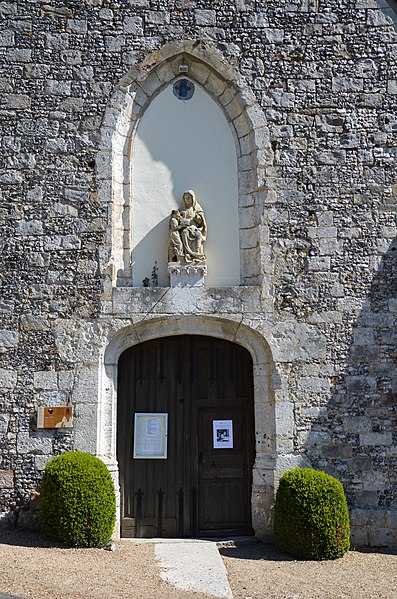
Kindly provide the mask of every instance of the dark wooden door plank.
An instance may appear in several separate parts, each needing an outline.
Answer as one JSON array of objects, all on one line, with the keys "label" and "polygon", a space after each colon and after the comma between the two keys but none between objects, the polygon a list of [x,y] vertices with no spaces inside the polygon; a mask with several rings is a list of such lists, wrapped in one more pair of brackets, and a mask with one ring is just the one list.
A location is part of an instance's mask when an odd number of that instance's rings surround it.
[{"label": "dark wooden door plank", "polygon": [[[245,534],[251,531],[250,500],[252,469],[254,454],[252,361],[246,349],[223,340],[199,336],[176,336],[146,342],[125,351],[119,360],[118,403],[118,456],[122,497],[122,536],[136,535],[136,522],[137,494],[140,493],[140,531],[143,536],[157,536],[160,521],[162,536],[169,536],[200,534],[228,534],[233,531]],[[132,459],[134,427],[135,412],[168,413],[168,460],[142,459]],[[233,419],[234,449],[214,449],[212,441],[212,421]]]}]

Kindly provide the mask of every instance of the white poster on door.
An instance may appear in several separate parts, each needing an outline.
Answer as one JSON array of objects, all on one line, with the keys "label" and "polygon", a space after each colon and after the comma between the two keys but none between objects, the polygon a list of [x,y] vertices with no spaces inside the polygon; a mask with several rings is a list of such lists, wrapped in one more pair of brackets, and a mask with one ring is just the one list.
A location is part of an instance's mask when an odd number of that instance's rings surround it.
[{"label": "white poster on door", "polygon": [[167,433],[168,415],[165,413],[135,413],[135,420],[134,443],[133,457],[136,459],[167,459]]},{"label": "white poster on door", "polygon": [[233,448],[233,420],[213,420],[213,448],[225,449],[226,448]]}]

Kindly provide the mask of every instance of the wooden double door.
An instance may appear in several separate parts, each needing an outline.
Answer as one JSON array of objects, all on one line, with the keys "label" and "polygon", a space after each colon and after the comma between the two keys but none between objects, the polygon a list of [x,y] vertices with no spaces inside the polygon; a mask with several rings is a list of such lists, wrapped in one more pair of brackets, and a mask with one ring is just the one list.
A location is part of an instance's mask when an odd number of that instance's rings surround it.
[{"label": "wooden double door", "polygon": [[[191,335],[168,337],[144,342],[125,351],[119,361],[118,400],[118,456],[121,490],[121,511],[122,537],[147,537],[226,536],[232,534],[252,534],[251,519],[251,491],[254,454],[254,434],[252,360],[247,350],[237,344],[210,337]],[[144,414],[155,419],[160,414],[167,414],[167,459],[133,458],[135,414]]]}]

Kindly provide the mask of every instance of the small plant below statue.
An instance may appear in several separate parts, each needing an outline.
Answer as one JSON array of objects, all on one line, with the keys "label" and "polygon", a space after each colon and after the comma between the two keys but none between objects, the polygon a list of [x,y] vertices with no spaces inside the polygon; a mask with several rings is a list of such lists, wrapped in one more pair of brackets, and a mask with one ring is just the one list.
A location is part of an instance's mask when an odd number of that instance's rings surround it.
[{"label": "small plant below statue", "polygon": [[70,546],[83,547],[105,547],[109,542],[115,525],[115,495],[113,482],[106,466],[100,459],[86,453],[76,451],[63,454],[51,460],[46,466],[40,490],[40,504],[39,521],[42,532],[49,537],[65,543]]},{"label": "small plant below statue", "polygon": [[144,288],[145,287],[158,287],[159,282],[158,273],[157,261],[155,261],[154,266],[153,266],[150,279],[148,278],[150,277],[145,277],[142,282]]},{"label": "small plant below statue", "polygon": [[277,547],[281,550],[299,558],[317,560],[334,559],[342,556],[350,549],[350,528],[347,504],[342,485],[337,479],[323,472],[308,468],[297,468],[284,474],[280,480],[276,498],[274,517],[274,535]]},{"label": "small plant below statue", "polygon": [[152,285],[153,287],[157,287],[159,282],[158,276],[158,272],[157,261],[155,261],[151,274],[151,279]]}]

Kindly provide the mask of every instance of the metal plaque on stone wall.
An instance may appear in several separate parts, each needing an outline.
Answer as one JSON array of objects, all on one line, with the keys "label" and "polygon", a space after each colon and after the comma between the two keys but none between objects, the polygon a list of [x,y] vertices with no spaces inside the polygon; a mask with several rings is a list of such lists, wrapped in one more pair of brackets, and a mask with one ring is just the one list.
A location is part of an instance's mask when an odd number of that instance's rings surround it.
[{"label": "metal plaque on stone wall", "polygon": [[56,428],[73,428],[73,413],[72,406],[58,406],[56,407],[39,407],[37,413],[37,428],[49,429]]}]

